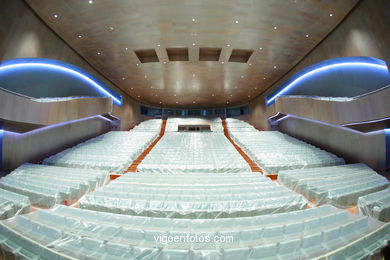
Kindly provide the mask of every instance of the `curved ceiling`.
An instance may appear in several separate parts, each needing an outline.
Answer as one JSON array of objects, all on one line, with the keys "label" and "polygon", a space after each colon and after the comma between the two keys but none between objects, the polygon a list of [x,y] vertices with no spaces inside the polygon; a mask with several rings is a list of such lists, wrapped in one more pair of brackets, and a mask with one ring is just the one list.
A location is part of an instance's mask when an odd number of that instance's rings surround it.
[{"label": "curved ceiling", "polygon": [[[148,0],[71,0],[63,1],[41,0],[26,0],[36,13],[61,37],[102,74],[135,99],[150,105],[169,107],[217,107],[244,104],[260,94],[290,69],[330,32],[337,26],[358,1],[358,0],[227,0],[169,0],[164,1]],[[232,51],[238,55],[231,58]],[[187,59],[187,61],[174,61],[178,59]]]}]

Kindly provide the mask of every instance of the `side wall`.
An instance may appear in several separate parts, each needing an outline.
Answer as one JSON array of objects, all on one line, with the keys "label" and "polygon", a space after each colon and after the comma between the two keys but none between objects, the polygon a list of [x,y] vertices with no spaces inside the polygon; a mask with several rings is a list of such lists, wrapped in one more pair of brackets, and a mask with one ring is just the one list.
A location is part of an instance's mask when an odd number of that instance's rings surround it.
[{"label": "side wall", "polygon": [[41,159],[54,154],[88,139],[107,132],[110,130],[110,123],[109,121],[98,116],[72,121],[42,128],[25,133],[22,134],[4,131],[2,140],[3,146],[2,171],[11,171],[25,162],[35,162]]},{"label": "side wall", "polygon": [[94,75],[123,96],[124,100],[122,107],[115,107],[113,112],[116,116],[121,117],[121,129],[126,130],[143,120],[139,113],[139,103],[132,99],[111,82],[104,77],[90,65],[68,45],[43,22],[23,0],[1,0],[0,5],[0,61],[18,58],[35,57],[55,59],[73,64],[85,70]]},{"label": "side wall", "polygon": [[265,96],[273,89],[279,86],[293,74],[306,67],[327,59],[349,56],[368,56],[377,58],[385,61],[390,65],[390,52],[387,50],[390,45],[390,36],[387,32],[390,25],[390,16],[387,14],[390,9],[390,1],[386,0],[361,0],[357,5],[339,26],[333,31],[292,69],[285,75],[277,81],[258,97],[250,102],[250,114],[248,117],[248,122],[261,129],[268,129],[267,117],[275,113],[275,108],[272,106],[265,108]]},{"label": "side wall", "polygon": [[278,127],[280,131],[287,134],[310,143],[344,158],[349,163],[354,163],[361,162],[365,163],[376,170],[382,171],[386,169],[386,152],[385,131],[382,130],[369,133],[363,133],[344,127],[329,124],[318,121],[314,121],[292,116],[287,116],[279,121]]}]

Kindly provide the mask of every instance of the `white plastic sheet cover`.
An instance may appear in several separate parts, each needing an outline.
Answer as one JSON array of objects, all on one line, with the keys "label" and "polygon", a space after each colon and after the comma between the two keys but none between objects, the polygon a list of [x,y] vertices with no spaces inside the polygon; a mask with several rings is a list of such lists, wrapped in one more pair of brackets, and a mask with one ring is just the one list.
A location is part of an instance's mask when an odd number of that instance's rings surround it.
[{"label": "white plastic sheet cover", "polygon": [[4,219],[12,217],[18,214],[22,214],[30,212],[31,208],[31,206],[29,198],[20,194],[19,194],[5,190],[0,188],[0,219]]},{"label": "white plastic sheet cover", "polygon": [[234,173],[230,174],[214,173],[174,173],[170,174],[138,173],[128,173],[118,178],[105,187],[83,197],[78,204],[80,208],[117,213],[119,214],[174,218],[218,218],[252,216],[297,210],[306,208],[308,203],[302,196],[273,182],[269,178],[257,173]]},{"label": "white plastic sheet cover", "polygon": [[161,120],[150,120],[143,122],[130,131],[113,131],[79,144],[71,148],[65,150],[44,160],[44,164],[66,167],[91,169],[104,170],[110,171],[111,173],[122,172],[127,169],[136,158],[157,138],[161,128]]},{"label": "white plastic sheet cover", "polygon": [[281,171],[277,180],[293,190],[302,194],[307,198],[314,201],[318,205],[329,203],[338,207],[344,208],[356,206],[359,197],[381,190],[385,189],[389,187],[389,183],[386,178],[378,174],[367,166],[363,164],[352,164],[348,165],[296,170]]},{"label": "white plastic sheet cover", "polygon": [[27,196],[30,200],[31,204],[48,208],[53,206],[57,203],[71,204],[82,196],[88,192],[93,190],[97,187],[101,186],[108,182],[109,176],[108,172],[93,170],[88,170],[71,168],[67,168],[33,164],[24,164],[6,176],[0,179],[0,188]]},{"label": "white plastic sheet cover", "polygon": [[277,173],[282,170],[311,168],[316,167],[338,165],[345,163],[343,159],[336,156],[311,145],[289,136],[276,131],[258,131],[247,123],[236,119],[227,119],[227,124],[230,136],[251,158],[254,161],[262,168],[265,173]]},{"label": "white plastic sheet cover", "polygon": [[372,217],[384,222],[390,222],[390,188],[377,192],[360,197],[358,201],[358,207],[360,212],[364,214]]},{"label": "white plastic sheet cover", "polygon": [[[51,210],[42,210],[16,217],[0,223],[0,247],[3,253],[13,252],[18,256],[35,259],[39,256],[44,259],[159,259],[310,259],[326,257],[332,259],[355,259],[368,258],[383,248],[390,239],[390,225],[362,216],[353,215],[330,206],[326,206],[287,213],[241,218],[209,219],[175,219],[117,215],[61,206],[57,206]],[[228,242],[199,242],[182,240],[182,243],[164,243],[155,239],[160,236],[185,236],[223,236],[230,237]]]},{"label": "white plastic sheet cover", "polygon": [[198,133],[166,133],[162,138],[145,158],[138,167],[138,170],[145,172],[216,172],[241,172],[250,171],[250,167],[234,147],[226,138],[222,133],[213,132],[211,133],[202,132]]}]

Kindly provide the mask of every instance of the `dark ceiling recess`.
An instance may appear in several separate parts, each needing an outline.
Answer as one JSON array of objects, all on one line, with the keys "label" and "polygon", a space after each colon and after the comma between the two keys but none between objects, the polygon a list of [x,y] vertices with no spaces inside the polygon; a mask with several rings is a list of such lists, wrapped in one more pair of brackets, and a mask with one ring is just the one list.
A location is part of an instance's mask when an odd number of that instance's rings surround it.
[{"label": "dark ceiling recess", "polygon": [[187,61],[189,60],[188,49],[186,48],[168,48],[166,49],[169,60],[170,61]]},{"label": "dark ceiling recess", "polygon": [[233,49],[231,55],[229,59],[229,62],[234,62],[247,63],[249,59],[253,52],[253,50],[249,50]]},{"label": "dark ceiling recess", "polygon": [[141,63],[158,62],[159,62],[159,60],[155,50],[153,49],[149,49],[147,50],[136,50],[134,51]]},{"label": "dark ceiling recess", "polygon": [[221,52],[222,49],[220,48],[200,48],[199,53],[199,61],[219,61],[219,59]]}]

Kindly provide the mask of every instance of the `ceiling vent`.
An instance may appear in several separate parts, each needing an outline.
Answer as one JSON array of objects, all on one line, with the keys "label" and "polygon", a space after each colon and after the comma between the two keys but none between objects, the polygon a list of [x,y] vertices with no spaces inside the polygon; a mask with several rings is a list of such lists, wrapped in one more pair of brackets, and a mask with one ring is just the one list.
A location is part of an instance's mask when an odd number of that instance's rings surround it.
[{"label": "ceiling vent", "polygon": [[189,61],[188,49],[186,48],[168,48],[166,49],[169,60],[170,61]]},{"label": "ceiling vent", "polygon": [[153,49],[149,49],[147,50],[136,50],[134,51],[141,63],[158,62],[159,62],[159,60],[155,50]]},{"label": "ceiling vent", "polygon": [[247,50],[233,49],[231,55],[229,59],[229,62],[234,62],[247,63],[253,52],[253,50]]},{"label": "ceiling vent", "polygon": [[219,59],[221,52],[222,49],[220,48],[200,48],[199,53],[199,61],[219,61]]}]

